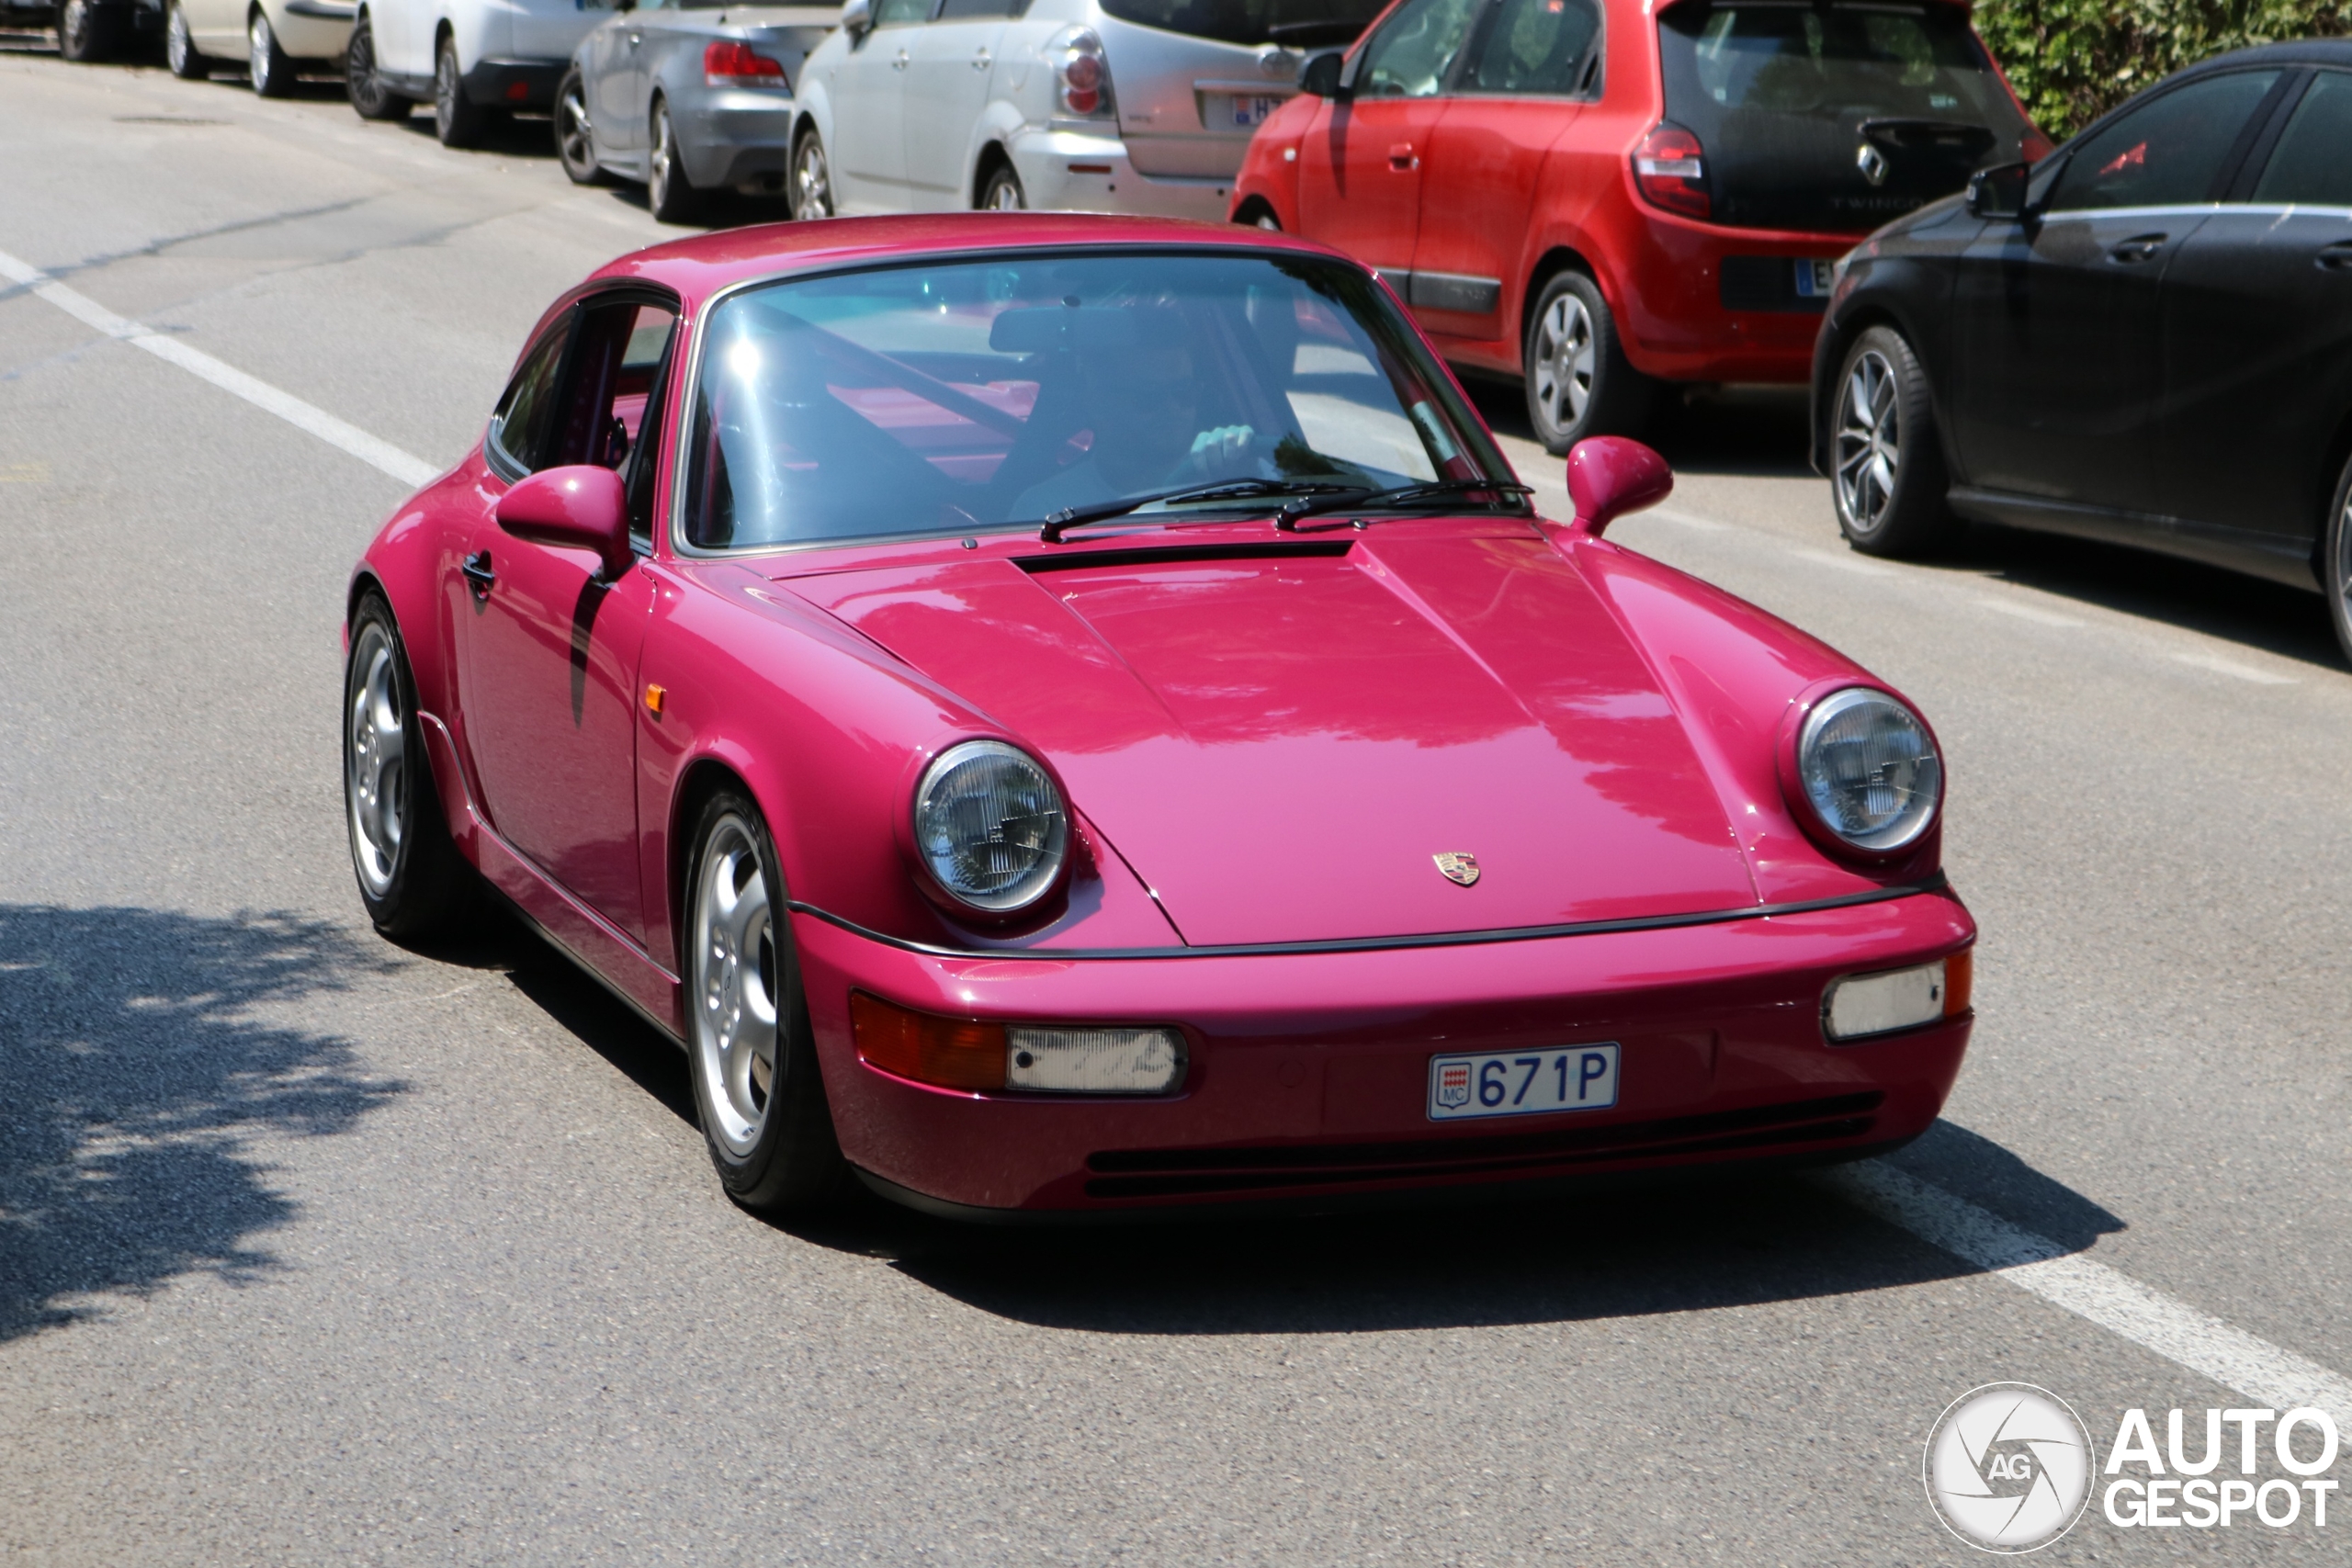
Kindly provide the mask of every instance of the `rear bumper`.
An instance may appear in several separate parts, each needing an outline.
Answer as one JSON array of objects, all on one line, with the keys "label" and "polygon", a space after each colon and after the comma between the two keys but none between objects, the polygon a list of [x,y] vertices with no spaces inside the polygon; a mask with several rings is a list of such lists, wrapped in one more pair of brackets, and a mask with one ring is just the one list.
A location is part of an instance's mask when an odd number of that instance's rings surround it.
[{"label": "rear bumper", "polygon": [[1233,185],[1232,178],[1148,176],[1136,173],[1123,141],[1116,136],[1046,129],[1014,136],[1008,150],[1030,209],[1113,213],[1223,221]]},{"label": "rear bumper", "polygon": [[1810,378],[1813,347],[1826,300],[1802,299],[1795,290],[1795,266],[1799,261],[1834,261],[1859,242],[1857,236],[1726,229],[1643,209],[1635,252],[1618,274],[1620,326],[1630,359],[1645,373],[1669,380],[1803,384]]},{"label": "rear bumper", "polygon": [[[1470,946],[1271,956],[1061,960],[911,953],[800,914],[794,926],[820,1057],[844,1154],[894,1195],[954,1213],[1105,1214],[1241,1201],[1299,1201],[1791,1159],[1846,1157],[1915,1136],[1934,1120],[1956,1076],[1972,1025],[1965,1016],[1860,1045],[1828,1046],[1817,1021],[1823,986],[1838,975],[1925,962],[1972,942],[1974,926],[1955,897],[1935,894],[1766,920]],[[1178,1095],[1144,1100],[968,1093],[909,1083],[861,1063],[849,1032],[847,1000],[853,987],[931,1011],[985,1018],[1178,1023],[1188,1035],[1191,1068]],[[1620,1102],[1610,1110],[1433,1124],[1424,1111],[1429,1059],[1437,1053],[1524,1049],[1608,1040],[1623,1045]]]},{"label": "rear bumper", "polygon": [[467,100],[486,107],[543,110],[552,107],[560,82],[570,62],[565,60],[520,60],[483,59],[466,72],[461,81]]},{"label": "rear bumper", "polygon": [[795,99],[780,92],[734,88],[710,90],[673,99],[671,107],[689,179],[697,186],[722,187],[781,179],[789,169],[796,109]]}]

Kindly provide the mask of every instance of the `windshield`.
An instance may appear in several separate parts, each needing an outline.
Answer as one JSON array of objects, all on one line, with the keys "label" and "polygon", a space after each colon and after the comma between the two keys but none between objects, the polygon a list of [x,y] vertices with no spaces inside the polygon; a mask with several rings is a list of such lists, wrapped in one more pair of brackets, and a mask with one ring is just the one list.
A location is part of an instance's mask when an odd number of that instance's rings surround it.
[{"label": "windshield", "polygon": [[1301,48],[1334,47],[1351,41],[1383,9],[1387,0],[1100,0],[1104,13],[1125,22],[1206,39],[1245,45],[1276,41]]},{"label": "windshield", "polygon": [[[856,272],[774,284],[726,298],[709,318],[695,397],[684,542],[704,549],[1039,525],[1057,513],[1221,480],[1385,489],[1422,481],[1510,477],[1510,469],[1387,298],[1361,269],[1306,256],[1090,254],[1000,259]],[[1268,500],[1225,497],[1143,507],[1136,516],[1270,511]]]},{"label": "windshield", "polygon": [[1818,4],[1801,0],[1752,0],[1748,3],[1685,5],[1669,11],[1659,24],[1668,118],[1697,135],[1704,152],[1715,220],[1736,226],[1845,230],[1869,228],[1962,187],[1972,169],[2019,157],[2026,125],[1957,5]]}]

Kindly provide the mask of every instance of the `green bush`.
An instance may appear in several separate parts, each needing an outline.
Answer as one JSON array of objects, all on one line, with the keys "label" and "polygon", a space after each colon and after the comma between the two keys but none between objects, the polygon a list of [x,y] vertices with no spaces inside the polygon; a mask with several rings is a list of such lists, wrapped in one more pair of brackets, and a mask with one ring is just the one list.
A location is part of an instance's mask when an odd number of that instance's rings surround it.
[{"label": "green bush", "polygon": [[2352,2],[2323,0],[1981,0],[1975,10],[1976,26],[2038,125],[2055,141],[2063,140],[2109,108],[2177,70],[2220,52],[2263,42],[2352,33]]}]

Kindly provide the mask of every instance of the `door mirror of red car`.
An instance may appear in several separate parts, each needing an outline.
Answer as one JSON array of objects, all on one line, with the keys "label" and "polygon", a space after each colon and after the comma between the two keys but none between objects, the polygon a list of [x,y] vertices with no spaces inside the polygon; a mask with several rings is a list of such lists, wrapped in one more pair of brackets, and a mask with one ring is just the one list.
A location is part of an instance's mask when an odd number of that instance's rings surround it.
[{"label": "door mirror of red car", "polygon": [[1655,505],[1670,495],[1673,486],[1672,473],[1663,458],[1645,445],[1624,437],[1599,436],[1579,442],[1567,457],[1567,486],[1576,512],[1574,529],[1595,537],[1620,516]]},{"label": "door mirror of red car", "polygon": [[1966,200],[1969,211],[1978,218],[2016,220],[2026,216],[2028,182],[2030,165],[2020,161],[1982,169],[1970,177]]},{"label": "door mirror of red car", "polygon": [[494,514],[502,531],[517,538],[543,545],[592,551],[599,558],[601,577],[610,580],[627,570],[633,558],[628,529],[626,498],[621,479],[615,471],[594,464],[554,468],[530,475],[509,489],[495,505]]},{"label": "door mirror of red car", "polygon": [[1300,70],[1299,85],[1302,93],[1327,99],[1343,99],[1352,95],[1342,84],[1345,57],[1341,51],[1327,51],[1310,57]]}]

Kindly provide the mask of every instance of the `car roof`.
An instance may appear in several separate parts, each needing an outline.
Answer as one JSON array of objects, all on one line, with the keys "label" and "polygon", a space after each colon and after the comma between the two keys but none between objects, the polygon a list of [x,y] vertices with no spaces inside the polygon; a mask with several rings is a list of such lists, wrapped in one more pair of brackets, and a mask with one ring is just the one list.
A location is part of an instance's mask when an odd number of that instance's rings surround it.
[{"label": "car roof", "polygon": [[832,219],[770,224],[720,231],[665,243],[618,257],[594,274],[590,284],[638,279],[675,289],[689,309],[733,284],[862,261],[880,262],[997,251],[1166,245],[1286,252],[1347,259],[1326,246],[1265,230],[1224,223],[1084,214],[977,212]]},{"label": "car roof", "polygon": [[2203,61],[2177,73],[2173,80],[2252,65],[2285,65],[2301,64],[2352,66],[2352,39],[2313,39],[2253,46]]}]

